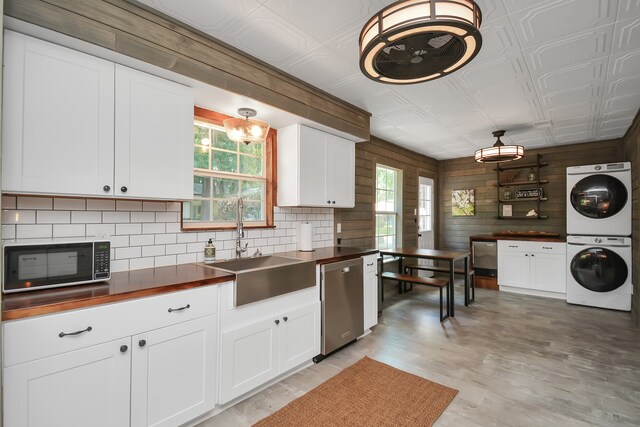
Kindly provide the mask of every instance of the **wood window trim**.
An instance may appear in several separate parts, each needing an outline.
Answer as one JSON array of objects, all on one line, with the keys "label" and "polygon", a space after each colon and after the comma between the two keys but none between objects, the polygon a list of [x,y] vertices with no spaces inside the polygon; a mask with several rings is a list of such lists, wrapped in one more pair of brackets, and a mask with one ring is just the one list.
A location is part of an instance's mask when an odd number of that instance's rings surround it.
[{"label": "wood window trim", "polygon": [[[276,206],[277,194],[277,130],[272,128],[268,131],[265,147],[265,176],[266,180],[265,189],[265,207],[266,225],[251,226],[249,224],[244,227],[248,229],[274,228],[274,207]],[[194,108],[194,119],[217,126],[223,127],[223,120],[233,117],[227,115],[196,106]],[[181,204],[181,213],[180,218],[182,231],[210,231],[235,229],[235,225],[223,227],[189,227],[185,228],[182,213],[183,209]]]}]

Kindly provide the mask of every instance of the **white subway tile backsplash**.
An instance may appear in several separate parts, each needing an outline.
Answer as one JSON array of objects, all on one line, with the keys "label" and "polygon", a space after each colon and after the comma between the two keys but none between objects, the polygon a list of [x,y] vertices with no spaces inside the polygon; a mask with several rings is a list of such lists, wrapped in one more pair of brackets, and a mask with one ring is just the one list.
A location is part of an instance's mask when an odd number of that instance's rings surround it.
[{"label": "white subway tile backsplash", "polygon": [[146,223],[142,224],[142,233],[145,234],[152,234],[165,233],[165,224],[163,223]]},{"label": "white subway tile backsplash", "polygon": [[91,199],[87,199],[86,203],[87,205],[87,210],[102,211],[111,211],[115,210],[115,200]]},{"label": "white subway tile backsplash", "polygon": [[15,239],[16,235],[16,226],[14,225],[2,225],[2,237],[0,237],[4,240],[8,240]]},{"label": "white subway tile backsplash", "polygon": [[102,217],[102,223],[130,223],[130,214],[127,210],[127,212],[113,211],[115,212],[103,212]]},{"label": "white subway tile backsplash", "polygon": [[143,210],[146,211],[166,211],[166,203],[164,202],[143,202]]},{"label": "white subway tile backsplash", "polygon": [[36,211],[32,210],[2,210],[2,224],[36,224]]},{"label": "white subway tile backsplash", "polygon": [[[216,246],[218,259],[229,259],[235,257],[236,234],[234,230],[199,232],[183,232],[180,228],[180,216],[181,204],[177,202],[147,202],[124,200],[24,197],[3,196],[2,229],[2,239],[8,240],[18,238],[84,237],[91,238],[99,234],[109,237],[112,243],[112,268],[113,272],[192,262],[202,262],[205,242],[211,238]],[[246,229],[242,244],[249,247],[248,255],[253,254],[258,247],[265,254],[297,249],[297,233],[301,221],[310,221],[314,228],[314,247],[330,246],[333,242],[333,210],[325,208],[282,208],[276,207],[274,211],[275,229]]]},{"label": "white subway tile backsplash", "polygon": [[86,233],[86,228],[84,224],[53,224],[53,238],[68,237],[85,237]]},{"label": "white subway tile backsplash", "polygon": [[71,216],[70,211],[57,211],[37,210],[36,222],[40,224],[68,224],[72,221],[70,220]]},{"label": "white subway tile backsplash", "polygon": [[18,224],[16,227],[16,239],[37,238],[51,238],[53,231],[53,225],[38,225],[34,224],[26,225]]},{"label": "white subway tile backsplash", "polygon": [[17,197],[13,196],[2,195],[1,204],[2,209],[16,209],[16,198]]},{"label": "white subway tile backsplash", "polygon": [[17,199],[17,209],[46,209],[51,210],[53,207],[53,199],[46,197],[30,197],[19,196]]},{"label": "white subway tile backsplash", "polygon": [[89,224],[100,223],[102,220],[102,213],[97,211],[71,211],[71,223],[80,223]]},{"label": "white subway tile backsplash", "polygon": [[86,199],[66,198],[54,198],[53,205],[53,210],[73,210],[84,211],[86,208]]},{"label": "white subway tile backsplash", "polygon": [[130,270],[135,270],[149,268],[153,268],[154,266],[154,258],[152,257],[149,257],[145,258],[134,258],[130,260]]},{"label": "white subway tile backsplash", "polygon": [[116,200],[116,210],[119,211],[142,211],[142,203],[144,202],[138,201],[120,200]]},{"label": "white subway tile backsplash", "polygon": [[146,235],[133,235],[129,236],[131,246],[145,246],[154,245],[155,243],[155,236],[150,234]]},{"label": "white subway tile backsplash", "polygon": [[155,259],[154,266],[157,267],[173,265],[176,265],[177,261],[177,256],[175,255],[168,255],[166,256],[161,256],[155,257]]}]

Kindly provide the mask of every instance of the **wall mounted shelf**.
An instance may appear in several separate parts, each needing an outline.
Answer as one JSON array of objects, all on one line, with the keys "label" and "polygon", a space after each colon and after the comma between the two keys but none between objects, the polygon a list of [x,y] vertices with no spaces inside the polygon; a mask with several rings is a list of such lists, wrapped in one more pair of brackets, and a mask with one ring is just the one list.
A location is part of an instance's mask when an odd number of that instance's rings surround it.
[{"label": "wall mounted shelf", "polygon": [[[548,216],[541,214],[541,202],[545,202],[549,200],[545,196],[543,186],[548,183],[548,179],[541,179],[540,174],[541,167],[549,166],[547,162],[542,162],[540,153],[535,156],[535,162],[529,162],[518,164],[518,162],[510,163],[507,165],[497,165],[496,169],[497,175],[497,179],[498,219],[510,219],[514,220],[521,219],[531,220],[542,219],[548,219]],[[519,191],[523,195],[540,195],[540,197],[515,197]],[[534,211],[538,214],[534,216],[526,216],[530,211]],[[530,187],[531,193],[526,194],[527,187]]]}]

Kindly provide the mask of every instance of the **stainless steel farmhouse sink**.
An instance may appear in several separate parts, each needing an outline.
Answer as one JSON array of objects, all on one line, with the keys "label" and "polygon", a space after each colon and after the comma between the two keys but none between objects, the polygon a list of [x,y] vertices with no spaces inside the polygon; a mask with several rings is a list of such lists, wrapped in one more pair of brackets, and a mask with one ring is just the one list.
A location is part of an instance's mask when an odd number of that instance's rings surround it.
[{"label": "stainless steel farmhouse sink", "polygon": [[301,260],[293,258],[269,255],[265,256],[216,262],[206,266],[237,274],[234,289],[234,302],[236,306],[247,304],[306,288],[316,286],[315,262]]}]

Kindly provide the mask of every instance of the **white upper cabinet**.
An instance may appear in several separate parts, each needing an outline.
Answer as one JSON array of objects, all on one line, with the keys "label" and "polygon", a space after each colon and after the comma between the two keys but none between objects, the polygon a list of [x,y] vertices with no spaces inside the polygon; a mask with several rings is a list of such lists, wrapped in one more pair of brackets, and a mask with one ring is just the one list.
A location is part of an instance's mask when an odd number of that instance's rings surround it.
[{"label": "white upper cabinet", "polygon": [[355,206],[355,143],[340,137],[301,125],[292,125],[278,130],[278,206],[305,206],[350,208]]},{"label": "white upper cabinet", "polygon": [[[33,193],[88,194],[99,195],[110,194],[113,183],[114,149],[114,63],[9,31],[5,31],[4,46],[2,160],[2,190],[8,192]],[[106,185],[110,190],[104,191]]]},{"label": "white upper cabinet", "polygon": [[192,199],[193,151],[191,140],[193,136],[193,95],[188,87],[116,64],[115,153],[115,195],[120,196],[180,199]]},{"label": "white upper cabinet", "polygon": [[70,49],[10,31],[5,31],[4,63],[2,192],[166,199],[191,199],[193,172],[192,140],[193,122],[193,95],[188,87],[128,68]]}]

